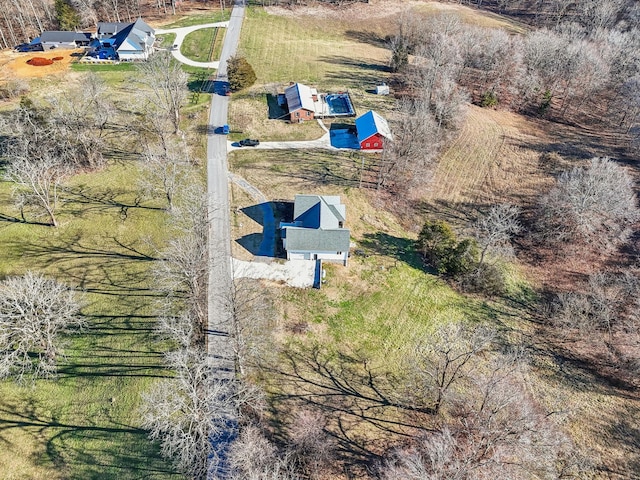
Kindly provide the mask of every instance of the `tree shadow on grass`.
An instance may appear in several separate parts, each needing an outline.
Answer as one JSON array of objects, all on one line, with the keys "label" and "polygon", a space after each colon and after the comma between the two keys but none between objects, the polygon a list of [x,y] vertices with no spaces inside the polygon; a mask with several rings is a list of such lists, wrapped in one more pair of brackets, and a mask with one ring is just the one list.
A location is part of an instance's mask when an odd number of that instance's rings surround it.
[{"label": "tree shadow on grass", "polygon": [[360,243],[361,246],[365,248],[365,251],[370,251],[377,255],[389,256],[405,263],[416,269],[424,269],[423,263],[415,249],[415,241],[407,238],[396,237],[383,232],[378,232],[374,233],[365,233]]},{"label": "tree shadow on grass", "polygon": [[27,243],[21,242],[17,245],[24,254],[42,261],[45,266],[67,261],[90,260],[94,261],[100,259],[108,260],[112,265],[123,262],[140,261],[146,262],[159,260],[152,255],[144,252],[134,243],[124,243],[116,237],[110,237],[111,248],[99,248],[92,245],[88,240],[85,244],[81,233],[77,233],[65,239],[59,238],[48,240],[43,239],[36,243]]},{"label": "tree shadow on grass", "polygon": [[[378,453],[382,447],[380,438],[391,443],[406,437],[417,429],[423,429],[424,419],[432,413],[428,408],[418,408],[399,401],[401,389],[399,380],[388,371],[375,371],[367,362],[366,357],[338,352],[327,352],[316,346],[307,347],[299,345],[288,347],[275,373],[280,392],[272,397],[272,405],[280,422],[287,423],[292,411],[301,408],[322,411],[329,421],[328,431],[337,442],[339,453],[345,463],[353,467],[366,468],[379,460]],[[375,439],[361,435],[365,426],[379,432]],[[281,441],[285,441],[285,434],[280,425],[275,426]]]},{"label": "tree shadow on grass", "polygon": [[[110,210],[119,210],[121,217],[126,218],[129,209],[136,208],[150,210],[155,210],[164,211],[164,208],[144,205],[142,205],[142,197],[135,197],[132,203],[119,200],[119,198],[130,193],[128,191],[106,188],[102,190],[84,185],[69,187],[65,187],[61,190],[65,195],[64,200],[68,210],[73,214],[77,216],[82,215],[88,212],[104,212]],[[75,204],[79,205],[77,209],[71,208]]]},{"label": "tree shadow on grass", "polygon": [[347,38],[378,47],[387,49],[389,44],[388,38],[380,36],[378,33],[370,31],[352,30],[348,30],[344,33]]},{"label": "tree shadow on grass", "polygon": [[[320,58],[321,61],[331,65],[341,65],[348,68],[348,74],[350,79],[350,83],[358,83],[373,86],[378,85],[380,81],[385,79],[389,75],[391,71],[388,65],[377,63],[368,63],[360,61],[356,58],[338,55],[328,55]],[[328,77],[338,81],[344,82],[344,71],[327,75]]]},{"label": "tree shadow on grass", "polygon": [[[45,419],[38,412],[43,411],[43,406],[35,399],[29,398],[18,407],[4,404],[0,408],[0,438],[7,441],[11,430],[16,429],[32,433],[46,440],[45,450],[34,453],[32,463],[61,469],[65,472],[65,478],[74,479],[102,479],[180,478],[166,460],[162,459],[157,445],[149,441],[145,431],[113,420],[110,416],[117,413],[117,404],[105,398],[103,405],[92,405],[92,409],[98,408],[100,412],[85,424],[73,424],[58,420],[55,413],[51,419]],[[87,408],[87,405],[74,405],[76,409]]]},{"label": "tree shadow on grass", "polygon": [[5,222],[16,223],[20,223],[32,225],[48,226],[51,227],[52,225],[51,223],[34,221],[30,221],[23,218],[20,218],[0,213],[0,221]]}]

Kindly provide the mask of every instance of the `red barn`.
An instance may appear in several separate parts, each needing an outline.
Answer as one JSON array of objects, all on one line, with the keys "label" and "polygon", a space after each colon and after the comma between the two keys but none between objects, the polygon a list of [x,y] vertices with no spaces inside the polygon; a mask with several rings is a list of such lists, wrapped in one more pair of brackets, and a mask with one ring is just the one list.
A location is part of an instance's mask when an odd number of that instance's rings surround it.
[{"label": "red barn", "polygon": [[362,150],[379,150],[383,148],[383,143],[384,139],[392,140],[392,135],[387,121],[377,113],[373,111],[369,111],[356,119],[355,123],[356,125],[358,141]]}]

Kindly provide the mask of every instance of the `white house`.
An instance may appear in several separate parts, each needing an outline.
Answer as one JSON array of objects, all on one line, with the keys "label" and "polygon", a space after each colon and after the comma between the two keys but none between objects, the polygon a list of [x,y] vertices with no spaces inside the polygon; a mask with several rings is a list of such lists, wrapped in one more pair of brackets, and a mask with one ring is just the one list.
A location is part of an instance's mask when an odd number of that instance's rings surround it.
[{"label": "white house", "polygon": [[119,61],[143,61],[148,59],[152,52],[155,39],[155,30],[139,18],[136,22],[130,23],[118,23],[98,22],[97,35],[101,45],[97,50],[104,49],[113,48],[117,54]]},{"label": "white house", "polygon": [[322,260],[347,264],[350,245],[350,230],[343,227],[346,213],[345,206],[340,204],[340,196],[299,195],[295,196],[293,222],[280,224],[282,241],[287,254],[287,260]]}]

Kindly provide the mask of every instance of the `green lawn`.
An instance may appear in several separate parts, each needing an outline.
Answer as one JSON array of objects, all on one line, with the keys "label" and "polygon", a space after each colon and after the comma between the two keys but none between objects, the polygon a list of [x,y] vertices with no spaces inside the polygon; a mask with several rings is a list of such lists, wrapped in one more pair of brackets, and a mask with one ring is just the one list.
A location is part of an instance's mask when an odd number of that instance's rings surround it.
[{"label": "green lawn", "polygon": [[160,47],[165,48],[171,48],[173,45],[176,37],[176,33],[166,33],[168,34],[163,34],[158,36],[157,39],[160,39]]},{"label": "green lawn", "polygon": [[139,427],[138,408],[141,394],[154,380],[169,375],[162,365],[163,347],[153,337],[153,304],[158,295],[148,274],[155,257],[155,246],[161,246],[167,235],[164,211],[153,201],[139,203],[136,199],[137,169],[134,164],[115,164],[101,172],[76,176],[65,187],[59,212],[60,228],[18,222],[19,215],[10,203],[10,183],[0,182],[0,277],[33,269],[66,282],[86,294],[87,305],[82,312],[89,326],[82,333],[69,339],[65,359],[60,361],[58,380],[40,380],[33,386],[21,387],[10,381],[0,382],[0,462],[3,478],[90,479],[158,479],[179,478]]},{"label": "green lawn", "polygon": [[167,29],[198,25],[210,23],[215,23],[229,20],[231,12],[231,8],[225,8],[224,13],[218,10],[196,15],[185,16],[179,20],[169,24],[162,25],[161,29]]},{"label": "green lawn", "polygon": [[221,29],[213,28],[206,28],[197,30],[188,34],[181,45],[181,53],[191,60],[201,62],[208,62],[212,60],[213,44],[218,32]]},{"label": "green lawn", "polygon": [[132,72],[136,70],[136,65],[132,63],[106,64],[89,64],[71,63],[71,69],[75,71],[84,72]]}]

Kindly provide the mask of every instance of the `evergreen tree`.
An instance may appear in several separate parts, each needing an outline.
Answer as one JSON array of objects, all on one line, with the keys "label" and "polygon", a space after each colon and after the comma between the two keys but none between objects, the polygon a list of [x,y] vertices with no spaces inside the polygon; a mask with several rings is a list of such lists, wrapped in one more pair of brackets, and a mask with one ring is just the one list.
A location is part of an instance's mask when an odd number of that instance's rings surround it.
[{"label": "evergreen tree", "polygon": [[80,17],[77,11],[68,3],[64,0],[55,0],[55,8],[56,18],[59,24],[60,29],[66,31],[72,31],[80,26]]},{"label": "evergreen tree", "polygon": [[244,57],[234,56],[227,61],[227,71],[230,89],[233,91],[241,90],[249,87],[254,84],[257,78],[254,70]]}]

